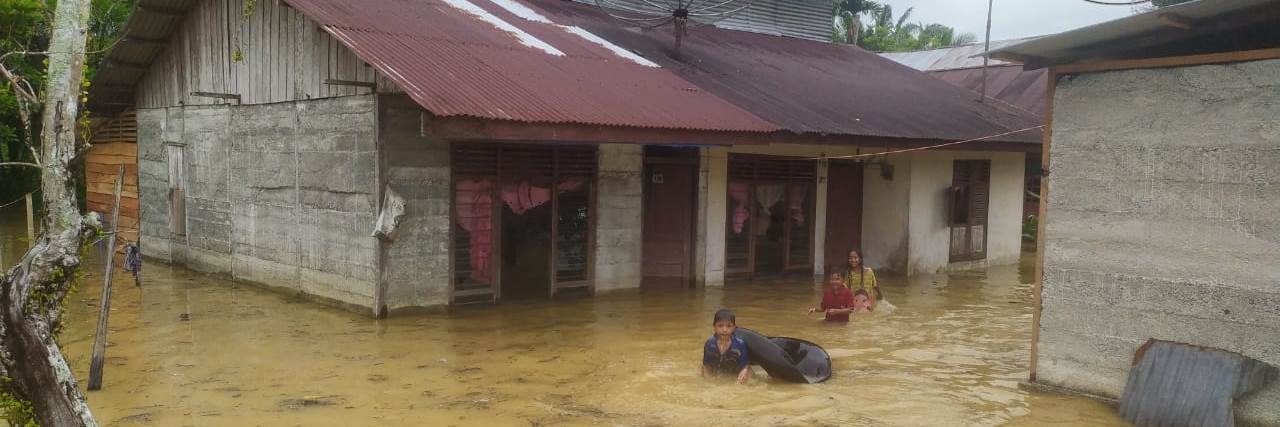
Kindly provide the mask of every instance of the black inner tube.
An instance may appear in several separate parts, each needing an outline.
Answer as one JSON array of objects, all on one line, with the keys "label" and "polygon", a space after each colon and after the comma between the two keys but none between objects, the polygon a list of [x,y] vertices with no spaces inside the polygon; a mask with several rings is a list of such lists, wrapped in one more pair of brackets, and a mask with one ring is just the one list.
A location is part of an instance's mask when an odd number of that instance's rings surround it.
[{"label": "black inner tube", "polygon": [[738,327],[735,335],[746,342],[751,363],[760,366],[772,377],[791,382],[813,384],[825,381],[831,377],[832,373],[830,357],[822,347],[814,343],[801,339],[785,337],[769,337],[747,328]]}]

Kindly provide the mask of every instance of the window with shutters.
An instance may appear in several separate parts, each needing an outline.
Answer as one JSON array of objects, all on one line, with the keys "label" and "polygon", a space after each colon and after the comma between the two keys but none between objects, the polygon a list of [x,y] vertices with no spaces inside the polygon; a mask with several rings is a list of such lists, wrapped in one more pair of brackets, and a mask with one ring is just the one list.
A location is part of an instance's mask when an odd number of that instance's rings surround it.
[{"label": "window with shutters", "polygon": [[816,160],[754,155],[732,155],[729,160],[726,236],[726,274],[732,276],[750,276],[812,270],[813,262],[814,207],[816,174]]},{"label": "window with shutters", "polygon": [[546,250],[550,262],[546,266],[548,293],[553,296],[559,290],[592,287],[592,248],[594,224],[594,183],[597,161],[595,147],[589,147],[483,143],[457,143],[452,146],[453,198],[452,210],[453,302],[496,299],[501,297],[504,246],[503,231],[503,209],[521,214],[539,208],[550,209],[549,223],[536,225],[550,233]]},{"label": "window with shutters", "polygon": [[186,220],[185,205],[185,166],[182,145],[171,144],[165,146],[168,168],[168,187],[169,215],[168,222],[170,233],[174,235],[185,235],[185,224]]},{"label": "window with shutters", "polygon": [[954,262],[986,259],[986,230],[988,226],[991,160],[956,160],[953,166],[953,183],[949,190],[946,213],[951,232],[950,245],[950,261]]}]

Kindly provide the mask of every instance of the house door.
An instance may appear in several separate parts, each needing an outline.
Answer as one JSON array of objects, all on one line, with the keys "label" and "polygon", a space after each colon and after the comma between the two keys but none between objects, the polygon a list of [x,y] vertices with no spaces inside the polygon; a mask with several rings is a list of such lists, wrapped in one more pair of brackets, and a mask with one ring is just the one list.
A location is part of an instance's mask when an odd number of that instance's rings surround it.
[{"label": "house door", "polygon": [[851,250],[861,250],[861,236],[863,189],[863,166],[858,163],[832,160],[828,166],[828,189],[826,226],[825,261],[827,265],[844,265]]},{"label": "house door", "polygon": [[651,164],[646,167],[646,183],[644,192],[643,257],[642,268],[643,276],[642,286],[646,288],[686,288],[692,281],[692,241],[694,230],[693,214],[695,210],[696,172],[695,166],[684,164]]}]

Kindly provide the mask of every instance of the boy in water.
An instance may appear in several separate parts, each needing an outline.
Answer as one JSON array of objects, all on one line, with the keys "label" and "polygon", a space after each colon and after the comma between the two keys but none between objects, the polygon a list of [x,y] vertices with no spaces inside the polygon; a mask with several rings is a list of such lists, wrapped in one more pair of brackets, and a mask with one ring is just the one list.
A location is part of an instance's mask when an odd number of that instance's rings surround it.
[{"label": "boy in water", "polygon": [[749,361],[746,343],[734,335],[736,328],[736,315],[728,309],[721,309],[716,312],[713,318],[714,335],[707,340],[704,346],[704,352],[702,368],[702,375],[736,374],[738,384],[745,383],[750,376]]},{"label": "boy in water", "polygon": [[[846,287],[841,273],[834,273],[830,276],[829,283],[830,287],[824,293],[820,307],[808,309],[810,314],[820,310],[825,313],[825,321],[838,322],[849,322],[849,314],[855,306],[854,296],[848,287]],[[863,295],[867,295],[864,290]]]}]

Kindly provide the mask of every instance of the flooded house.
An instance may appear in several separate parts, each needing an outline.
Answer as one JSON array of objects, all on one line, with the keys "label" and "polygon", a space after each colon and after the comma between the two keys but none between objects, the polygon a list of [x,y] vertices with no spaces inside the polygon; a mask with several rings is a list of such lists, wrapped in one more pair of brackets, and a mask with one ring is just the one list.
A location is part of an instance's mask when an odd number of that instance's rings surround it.
[{"label": "flooded house", "polygon": [[[958,86],[986,96],[991,100],[1003,102],[1029,113],[1034,117],[1043,119],[1045,115],[1048,73],[1046,69],[1024,69],[1020,63],[995,59],[983,60],[985,44],[977,42],[965,45],[907,52],[886,52],[879,55]],[[1039,204],[1040,182],[1042,178],[1041,152],[1027,152],[1023,217],[1038,216]],[[1030,40],[1036,37],[991,41],[989,48],[995,50]]]},{"label": "flooded house", "polygon": [[691,29],[677,48],[670,27],[642,31],[588,4],[547,0],[346,1],[342,0],[142,0],[94,82],[90,102],[100,111],[131,111],[135,116],[142,249],[148,257],[304,294],[380,316],[387,311],[622,289],[721,286],[734,280],[786,275],[812,277],[842,262],[850,249],[862,249],[869,266],[911,274],[1015,263],[1020,255],[1024,154],[1041,149],[1038,119],[855,47],[828,43],[830,5],[823,1],[757,2],[741,17]]},{"label": "flooded house", "polygon": [[[1177,5],[1004,48],[992,54],[1025,63],[1028,68],[1048,69],[1051,85],[1050,128],[1046,142],[1046,202],[1042,208],[1038,297],[1041,301],[1033,336],[1031,379],[1038,383],[1114,398],[1120,397],[1140,347],[1151,338],[1220,349],[1280,367],[1280,184],[1280,19],[1280,0],[1198,1]],[[1274,383],[1236,403],[1237,422],[1248,425],[1280,425],[1280,384]]]}]

